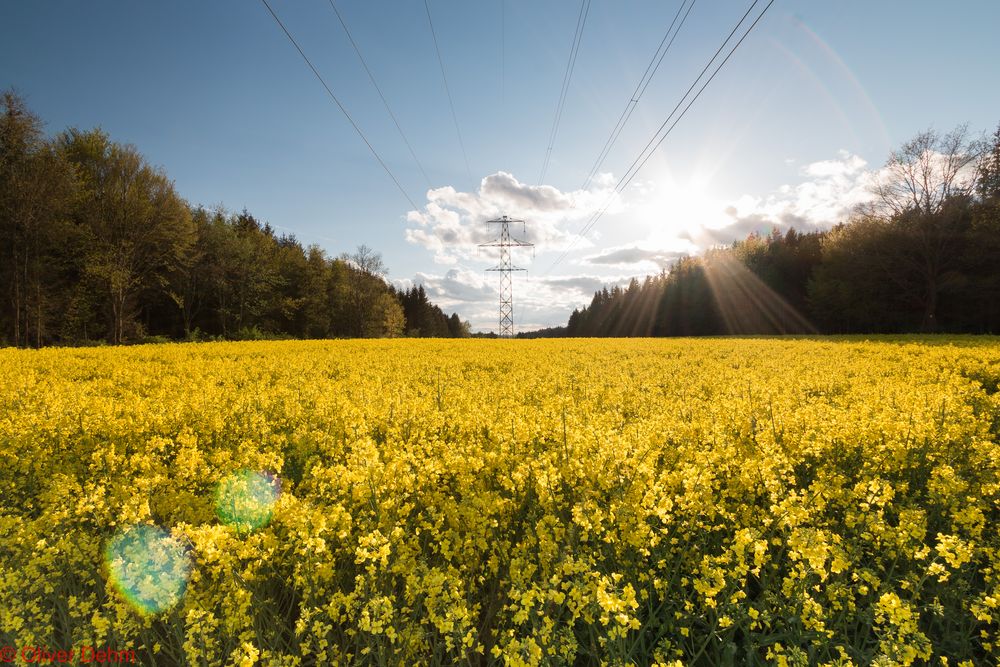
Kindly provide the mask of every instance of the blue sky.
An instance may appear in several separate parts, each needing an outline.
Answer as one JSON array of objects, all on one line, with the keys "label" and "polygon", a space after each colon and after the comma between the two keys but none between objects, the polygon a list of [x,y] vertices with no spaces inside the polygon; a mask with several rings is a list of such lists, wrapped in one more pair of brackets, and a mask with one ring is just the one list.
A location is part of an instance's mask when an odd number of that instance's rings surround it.
[{"label": "blue sky", "polygon": [[[750,4],[750,0],[698,0],[601,171],[603,175],[584,190],[587,174],[682,0],[592,0],[545,182],[539,176],[581,4],[575,0],[429,0],[471,172],[461,155],[422,1],[338,0],[337,5],[430,179],[425,180],[373,90],[327,0],[272,0],[272,5],[418,206],[414,211],[331,101],[260,1],[246,0],[147,2],[0,1],[0,87],[18,89],[54,133],[68,127],[103,127],[118,141],[132,143],[173,178],[180,194],[193,203],[247,210],[307,243],[317,243],[335,255],[365,243],[382,251],[394,282],[424,284],[435,300],[486,330],[496,321],[495,274],[483,273],[492,260],[474,247],[489,236],[481,222],[500,211],[525,219],[537,252],[516,258],[529,272],[515,280],[515,315],[519,329],[559,324],[601,284],[657,271],[677,255],[773,225],[827,226],[865,195],[865,181],[892,148],[926,127],[947,130],[966,122],[973,132],[991,131],[1000,120],[999,42],[1000,2],[778,0],[650,161],[584,240],[572,240]],[[575,244],[565,260],[552,266],[570,242]]]}]

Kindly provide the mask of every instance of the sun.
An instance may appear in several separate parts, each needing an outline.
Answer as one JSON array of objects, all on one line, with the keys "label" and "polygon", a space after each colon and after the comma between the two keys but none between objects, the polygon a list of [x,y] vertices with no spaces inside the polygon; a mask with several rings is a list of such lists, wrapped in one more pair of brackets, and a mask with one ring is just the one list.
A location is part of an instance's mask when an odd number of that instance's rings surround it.
[{"label": "sun", "polygon": [[648,243],[660,247],[682,246],[702,235],[702,230],[720,227],[732,221],[725,212],[726,204],[711,191],[709,179],[694,176],[686,180],[679,180],[669,175],[663,175],[643,183],[640,194],[642,198],[636,209],[637,222],[646,231]]}]

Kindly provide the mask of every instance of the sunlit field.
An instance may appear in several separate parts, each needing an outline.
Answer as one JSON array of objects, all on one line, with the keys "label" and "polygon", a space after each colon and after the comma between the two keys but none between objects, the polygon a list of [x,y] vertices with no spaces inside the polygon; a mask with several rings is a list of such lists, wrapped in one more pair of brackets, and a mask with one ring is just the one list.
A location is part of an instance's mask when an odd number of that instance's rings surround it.
[{"label": "sunlit field", "polygon": [[0,350],[0,638],[24,664],[23,648],[106,650],[155,665],[676,664],[995,664],[1000,657],[1000,444],[1000,340],[986,338],[910,338],[902,339],[730,339],[503,341],[468,340],[218,343],[92,349]]}]

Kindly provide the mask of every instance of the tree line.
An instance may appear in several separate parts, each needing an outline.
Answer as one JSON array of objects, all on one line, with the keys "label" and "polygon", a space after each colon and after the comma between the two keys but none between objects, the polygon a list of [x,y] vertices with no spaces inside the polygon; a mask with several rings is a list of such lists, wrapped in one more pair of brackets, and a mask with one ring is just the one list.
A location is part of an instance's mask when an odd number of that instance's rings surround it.
[{"label": "tree line", "polygon": [[699,256],[682,258],[658,275],[596,292],[589,306],[573,311],[563,334],[570,336],[684,336],[733,334],[954,332],[959,333],[1000,333],[1000,128],[988,139],[970,139],[965,126],[948,133],[924,131],[890,154],[887,164],[873,176],[871,201],[857,208],[849,218],[827,231],[774,230],[768,235],[753,234],[728,246],[711,248]]},{"label": "tree line", "polygon": [[0,95],[0,287],[0,344],[39,347],[51,344],[119,343],[168,339],[296,337],[301,338],[418,336],[466,337],[471,329],[456,313],[449,316],[429,300],[422,286],[399,290],[388,283],[381,255],[366,246],[334,258],[317,245],[303,246],[294,236],[280,234],[245,210],[237,213],[188,205],[163,171],[150,165],[134,146],[117,143],[99,129],[85,131],[72,128],[50,138],[43,134],[42,122],[12,90]]}]

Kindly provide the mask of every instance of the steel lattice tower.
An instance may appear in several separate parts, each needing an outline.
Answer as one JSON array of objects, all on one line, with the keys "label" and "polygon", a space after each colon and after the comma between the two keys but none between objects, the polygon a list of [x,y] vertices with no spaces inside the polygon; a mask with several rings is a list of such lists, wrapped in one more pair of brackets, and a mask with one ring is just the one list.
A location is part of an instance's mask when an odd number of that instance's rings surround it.
[{"label": "steel lattice tower", "polygon": [[517,223],[525,225],[525,221],[512,219],[505,215],[497,219],[486,221],[487,225],[500,224],[500,233],[498,238],[488,243],[479,244],[480,247],[498,247],[500,251],[499,263],[495,266],[485,270],[500,272],[500,290],[499,333],[500,337],[513,337],[514,330],[512,284],[511,272],[526,270],[512,265],[511,247],[533,247],[534,244],[518,239],[512,238],[510,234],[510,223]]}]

